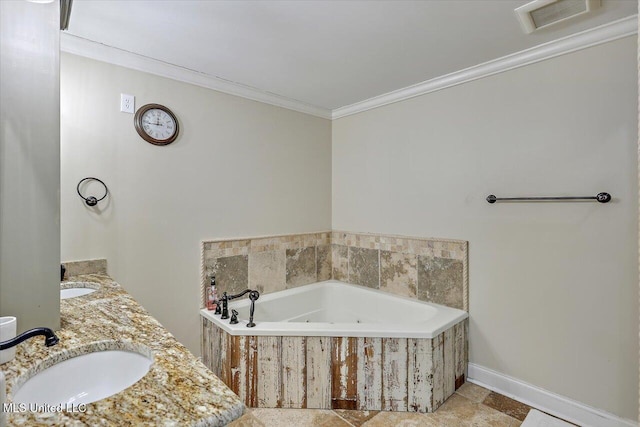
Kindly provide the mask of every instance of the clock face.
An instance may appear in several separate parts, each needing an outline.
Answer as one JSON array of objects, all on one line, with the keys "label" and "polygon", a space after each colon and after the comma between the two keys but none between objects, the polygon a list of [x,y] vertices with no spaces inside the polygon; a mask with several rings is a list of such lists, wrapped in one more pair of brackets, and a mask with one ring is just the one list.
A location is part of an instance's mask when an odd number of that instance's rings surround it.
[{"label": "clock face", "polygon": [[140,108],[136,114],[134,119],[136,129],[141,137],[152,144],[159,145],[165,145],[171,143],[177,138],[178,132],[178,126],[177,119],[169,109],[157,104],[149,104]]},{"label": "clock face", "polygon": [[166,140],[172,137],[176,131],[175,121],[168,113],[160,109],[151,109],[142,114],[142,126],[145,133],[151,137],[158,140]]}]

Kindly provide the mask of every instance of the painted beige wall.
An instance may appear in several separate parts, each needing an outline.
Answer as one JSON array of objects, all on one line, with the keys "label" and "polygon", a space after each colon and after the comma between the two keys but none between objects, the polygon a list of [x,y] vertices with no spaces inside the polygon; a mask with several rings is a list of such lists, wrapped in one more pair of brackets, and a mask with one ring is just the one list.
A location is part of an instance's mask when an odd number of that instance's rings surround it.
[{"label": "painted beige wall", "polygon": [[[194,353],[199,354],[200,258],[200,240],[213,238],[320,231],[331,228],[331,125],[330,121],[140,72],[63,53],[61,61],[62,260],[71,260],[106,257],[109,263],[108,270],[140,303]],[[181,134],[177,141],[165,147],[157,147],[143,141],[134,130],[133,115],[119,112],[120,92],[136,95],[136,107],[152,102],[167,105],[180,118]],[[87,208],[75,192],[78,181],[87,175],[104,179],[111,191],[110,199],[97,205],[101,211]]]},{"label": "painted beige wall", "polygon": [[[637,234],[637,111],[636,40],[635,36],[334,121],[332,133],[333,229],[461,239],[470,241],[470,362],[499,372],[628,419],[636,419],[638,413]],[[594,203],[487,204],[485,196],[595,195],[599,191],[609,191],[615,199],[608,206]]]}]

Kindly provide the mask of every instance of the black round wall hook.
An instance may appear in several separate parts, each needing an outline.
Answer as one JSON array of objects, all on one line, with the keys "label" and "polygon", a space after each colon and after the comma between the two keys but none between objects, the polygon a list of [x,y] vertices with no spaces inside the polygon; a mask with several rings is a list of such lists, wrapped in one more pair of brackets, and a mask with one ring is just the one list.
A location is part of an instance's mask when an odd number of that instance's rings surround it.
[{"label": "black round wall hook", "polygon": [[[77,192],[79,196],[83,199],[88,206],[95,206],[100,201],[104,199],[108,194],[108,188],[105,183],[101,180],[97,178],[93,177],[86,177],[79,181],[77,188]],[[104,186],[105,192],[103,196],[99,198],[97,198],[94,196],[85,197],[81,194],[80,190],[80,186],[83,182],[89,180],[94,180],[100,182]]]}]

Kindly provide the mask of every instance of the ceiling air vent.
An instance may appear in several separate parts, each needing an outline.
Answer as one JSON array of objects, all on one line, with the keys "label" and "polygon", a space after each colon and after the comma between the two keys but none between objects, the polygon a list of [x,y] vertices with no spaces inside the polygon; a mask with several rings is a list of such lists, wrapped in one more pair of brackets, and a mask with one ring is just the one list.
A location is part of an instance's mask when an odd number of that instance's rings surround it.
[{"label": "ceiling air vent", "polygon": [[538,29],[561,22],[592,11],[600,6],[600,0],[535,0],[514,10],[525,32],[530,33]]}]

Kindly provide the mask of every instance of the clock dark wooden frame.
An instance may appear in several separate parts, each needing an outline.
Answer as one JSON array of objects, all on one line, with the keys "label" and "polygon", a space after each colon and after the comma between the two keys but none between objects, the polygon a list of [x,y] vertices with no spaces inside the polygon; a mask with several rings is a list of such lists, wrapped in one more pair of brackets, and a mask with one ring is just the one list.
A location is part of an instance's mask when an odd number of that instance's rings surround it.
[{"label": "clock dark wooden frame", "polygon": [[[137,133],[146,141],[152,144],[161,146],[170,144],[177,139],[179,132],[179,126],[177,118],[169,108],[159,104],[146,104],[137,110],[134,117],[134,123]],[[163,140],[154,138],[148,135],[144,130],[142,126],[142,116],[150,109],[159,109],[171,116],[175,123],[176,128],[174,134],[170,138]]]}]

